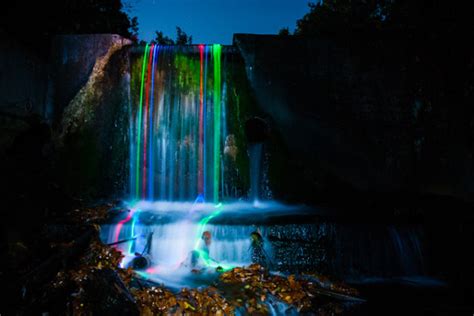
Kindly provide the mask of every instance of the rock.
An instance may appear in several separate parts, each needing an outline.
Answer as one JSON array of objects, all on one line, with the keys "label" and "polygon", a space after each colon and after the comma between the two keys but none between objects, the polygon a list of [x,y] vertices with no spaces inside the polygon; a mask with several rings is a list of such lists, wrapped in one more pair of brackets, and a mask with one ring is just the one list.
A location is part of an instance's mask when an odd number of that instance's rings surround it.
[{"label": "rock", "polygon": [[[95,270],[84,283],[83,303],[86,310],[94,315],[137,315],[139,314],[137,305],[133,297],[121,279],[115,271],[110,269],[102,269],[100,270]],[[80,305],[75,307],[80,307]]]}]

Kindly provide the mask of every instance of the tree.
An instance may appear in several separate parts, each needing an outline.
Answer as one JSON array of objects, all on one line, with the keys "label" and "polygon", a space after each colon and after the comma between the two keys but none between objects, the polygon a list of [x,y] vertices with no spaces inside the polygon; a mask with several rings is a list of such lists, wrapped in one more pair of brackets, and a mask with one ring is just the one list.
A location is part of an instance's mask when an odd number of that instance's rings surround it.
[{"label": "tree", "polygon": [[131,34],[131,37],[136,39],[137,37],[138,39],[138,33],[139,29],[138,25],[139,25],[137,17],[133,17],[131,20],[131,24],[129,30]]},{"label": "tree", "polygon": [[286,28],[281,28],[278,34],[280,36],[287,36],[291,35],[288,27],[284,27]]},{"label": "tree", "polygon": [[156,31],[156,36],[154,40],[155,43],[159,45],[174,45],[174,40],[169,37],[164,35],[162,31]]},{"label": "tree", "polygon": [[297,21],[297,27],[295,31],[296,35],[349,35],[355,32],[359,32],[363,33],[369,31],[377,30],[382,22],[386,19],[386,9],[393,0],[325,0],[314,3],[309,3],[309,12]]},{"label": "tree", "polygon": [[356,33],[363,36],[380,32],[395,32],[405,37],[420,38],[420,39],[458,36],[462,33],[472,32],[472,18],[473,11],[470,7],[459,4],[449,6],[442,2],[435,2],[428,0],[411,1],[401,0],[322,0],[308,4],[310,11],[297,21],[296,35],[309,36],[352,36]]},{"label": "tree", "polygon": [[4,29],[8,34],[17,38],[36,49],[44,50],[46,54],[50,48],[50,41],[56,34],[90,34],[105,33],[118,34],[128,38],[138,32],[138,20],[130,17],[123,11],[122,0],[66,0],[34,1],[7,1],[0,11],[0,28]]},{"label": "tree", "polygon": [[176,28],[176,40],[174,40],[167,36],[161,31],[155,31],[156,35],[154,40],[152,41],[156,43],[156,44],[163,45],[191,45],[192,43],[192,36],[188,36],[178,25]]},{"label": "tree", "polygon": [[178,25],[176,28],[177,35],[176,33],[176,45],[191,45],[192,43],[192,36],[188,36]]}]

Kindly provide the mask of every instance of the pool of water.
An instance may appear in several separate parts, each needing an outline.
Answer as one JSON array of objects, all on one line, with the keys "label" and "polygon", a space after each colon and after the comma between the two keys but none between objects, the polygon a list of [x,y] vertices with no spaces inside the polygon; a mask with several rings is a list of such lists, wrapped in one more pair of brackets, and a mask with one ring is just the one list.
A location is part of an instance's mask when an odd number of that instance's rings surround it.
[{"label": "pool of water", "polygon": [[[272,272],[295,273],[310,271],[317,271],[351,282],[361,282],[368,279],[407,278],[426,277],[425,262],[424,232],[420,225],[404,224],[377,224],[337,222],[326,216],[327,211],[303,206],[287,205],[275,202],[239,202],[223,204],[139,201],[125,206],[110,223],[103,225],[101,237],[104,242],[115,245],[125,256],[122,264],[125,268],[137,254],[146,255],[150,264],[140,272],[149,279],[175,287],[209,283],[216,277],[215,269],[221,266],[224,270],[239,266],[246,266],[252,263],[252,233],[256,232],[262,237],[264,262]],[[206,249],[207,259],[199,264],[201,274],[192,273],[191,259],[194,251]],[[204,246],[203,232],[209,233],[210,242]]]}]

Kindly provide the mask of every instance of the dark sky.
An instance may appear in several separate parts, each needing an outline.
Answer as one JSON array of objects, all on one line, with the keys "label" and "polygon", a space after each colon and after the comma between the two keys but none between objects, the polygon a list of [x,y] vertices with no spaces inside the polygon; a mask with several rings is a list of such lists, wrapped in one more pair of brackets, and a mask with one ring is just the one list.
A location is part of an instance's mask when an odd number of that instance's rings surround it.
[{"label": "dark sky", "polygon": [[132,16],[137,16],[140,24],[140,38],[148,41],[154,38],[154,30],[160,30],[170,37],[175,38],[176,31],[174,27],[179,26],[189,35],[193,35],[193,43],[211,43],[231,44],[233,33],[275,34],[283,27],[289,27],[293,32],[297,20],[309,11],[307,4],[309,0],[124,0],[125,5],[131,7],[125,10]]}]

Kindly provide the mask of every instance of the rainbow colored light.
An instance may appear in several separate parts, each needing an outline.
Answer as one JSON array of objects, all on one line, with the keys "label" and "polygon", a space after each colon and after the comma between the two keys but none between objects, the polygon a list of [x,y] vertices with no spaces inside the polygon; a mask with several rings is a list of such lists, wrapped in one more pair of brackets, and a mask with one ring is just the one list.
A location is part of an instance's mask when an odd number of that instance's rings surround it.
[{"label": "rainbow colored light", "polygon": [[208,253],[204,251],[199,247],[202,242],[202,236],[206,229],[206,226],[209,222],[211,220],[219,215],[222,211],[222,203],[220,203],[215,206],[216,210],[214,212],[200,220],[198,227],[195,245],[193,250],[198,253],[200,258],[206,266],[214,268],[221,267],[224,271],[231,270],[233,267],[229,265],[217,262],[210,258]]},{"label": "rainbow colored light", "polygon": [[148,72],[146,88],[145,97],[145,109],[143,117],[143,163],[142,186],[142,198],[146,198],[147,180],[147,174],[146,170],[147,166],[147,145],[148,131],[147,124],[149,124],[148,119],[149,105],[150,97],[149,99],[150,94],[150,90],[153,90],[153,85],[149,84],[152,82],[152,76],[153,70],[152,66],[153,62],[153,54],[155,45],[151,45],[151,47],[149,51]]},{"label": "rainbow colored light", "polygon": [[159,53],[159,46],[155,44],[153,54],[153,58],[151,74],[151,91],[150,100],[149,123],[149,139],[150,137],[149,146],[149,154],[148,163],[149,161],[148,170],[148,179],[151,179],[148,182],[148,198],[153,201],[154,193],[154,181],[152,181],[153,177],[154,157],[153,152],[154,136],[153,129],[154,131],[155,122],[153,114],[154,112],[154,90],[155,70],[155,66],[157,57],[157,53]]},{"label": "rainbow colored light", "polygon": [[213,195],[215,204],[219,201],[219,180],[220,166],[221,132],[221,123],[220,125],[221,119],[221,56],[222,46],[219,44],[213,44],[214,78],[214,98],[213,102],[214,108],[214,185],[213,183],[214,193]]},{"label": "rainbow colored light", "polygon": [[140,92],[140,97],[138,113],[137,133],[137,137],[136,144],[137,142],[136,154],[136,165],[135,186],[135,198],[139,198],[140,166],[140,150],[142,117],[143,93],[145,81],[146,64],[147,56],[149,50],[149,46],[150,45],[146,44],[144,52],[142,67],[141,81]]},{"label": "rainbow colored light", "polygon": [[[144,199],[150,200],[159,199],[163,200],[188,199],[195,194],[203,194],[205,198],[218,204],[220,197],[220,182],[222,139],[222,111],[222,83],[221,72],[222,46],[219,44],[191,46],[187,48],[173,47],[146,44],[141,62],[141,76],[139,92],[139,101],[133,111],[135,118],[131,132],[131,153],[130,161],[132,165],[131,180],[131,198],[135,200]],[[175,158],[176,155],[192,155],[179,153],[183,146],[193,146],[192,152],[195,157],[187,158],[185,165],[180,164],[183,158]],[[191,175],[192,179],[179,180],[184,174]],[[208,97],[208,87],[212,87],[211,92]],[[212,62],[207,62],[210,55]],[[188,117],[196,117],[195,121]],[[187,55],[187,49],[192,53]],[[161,179],[166,179],[167,185]],[[212,72],[208,73],[209,66]],[[179,113],[177,118],[175,113]]]},{"label": "rainbow colored light", "polygon": [[114,241],[115,243],[119,241],[120,235],[120,233],[124,224],[125,224],[131,220],[133,215],[133,211],[129,211],[126,218],[120,221],[117,224],[115,228]]},{"label": "rainbow colored light", "polygon": [[[199,242],[208,222],[221,213],[220,194],[222,135],[222,97],[222,48],[221,44],[191,46],[186,48],[146,44],[141,62],[141,73],[139,85],[139,101],[132,111],[133,115],[131,133],[130,173],[131,199],[135,201],[142,199],[153,200],[157,199],[173,201],[173,197],[188,198],[197,195],[195,203],[202,203],[206,200],[213,201],[216,205],[215,211],[198,222],[198,234],[195,248],[206,265],[212,267],[220,266],[225,270],[232,267],[219,264],[211,259],[207,253],[199,249]],[[131,220],[131,236],[135,233],[138,212],[132,212],[117,225],[115,233],[116,241],[124,224]],[[188,150],[184,146],[193,147],[188,151],[196,154],[186,160],[187,165],[183,169],[179,159],[180,151]],[[174,187],[183,174],[192,174],[191,181],[184,177],[180,186]],[[132,252],[134,241],[129,244],[128,252]],[[195,211],[193,206],[190,213]],[[170,139],[174,142],[171,146]]]},{"label": "rainbow colored light", "polygon": [[200,84],[199,111],[199,146],[198,169],[198,193],[200,194],[204,192],[204,176],[203,172],[204,166],[204,121],[205,114],[204,109],[204,45],[199,45],[200,61]]}]

